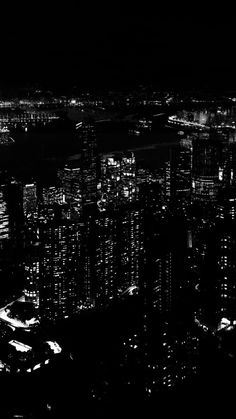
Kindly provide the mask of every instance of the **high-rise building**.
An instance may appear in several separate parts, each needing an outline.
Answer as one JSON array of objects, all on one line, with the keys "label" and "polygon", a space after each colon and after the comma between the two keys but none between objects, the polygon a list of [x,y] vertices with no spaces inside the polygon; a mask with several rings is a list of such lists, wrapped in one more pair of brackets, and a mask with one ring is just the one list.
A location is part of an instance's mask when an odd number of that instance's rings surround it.
[{"label": "high-rise building", "polygon": [[[145,393],[148,399],[156,393],[168,389],[177,388],[182,385],[197,374],[199,362],[199,339],[196,335],[195,331],[186,324],[188,323],[180,322],[174,318],[169,318],[161,317],[159,321],[152,322],[146,331],[146,350]],[[155,329],[153,326],[155,323]]]},{"label": "high-rise building", "polygon": [[96,298],[98,302],[111,299],[118,296],[118,260],[117,223],[113,213],[107,211],[99,213],[96,219],[96,241],[95,260],[96,282]]},{"label": "high-rise building", "polygon": [[9,239],[9,216],[7,203],[6,194],[6,186],[7,185],[4,184],[0,185],[0,246],[2,247],[4,240]]},{"label": "high-rise building", "polygon": [[23,222],[22,199],[22,192],[20,184],[8,178],[6,174],[1,174],[2,176],[0,187],[0,277],[2,284],[2,298],[7,298],[15,292],[20,292],[22,288],[23,282],[22,257],[22,252],[24,244],[23,235]]},{"label": "high-rise building", "polygon": [[70,207],[74,209],[80,215],[82,208],[82,192],[81,190],[82,186],[81,173],[81,169],[78,164],[73,165],[71,164],[66,166],[58,171],[58,176],[60,180],[62,190],[64,195],[63,200],[70,205]]},{"label": "high-rise building", "polygon": [[[39,225],[39,238],[41,250],[39,293],[39,308],[42,319],[46,321],[54,321],[72,316],[78,312],[78,292],[80,286],[79,267],[81,245],[81,241],[79,237],[79,230],[77,225],[68,220],[62,220],[58,223],[57,221]],[[37,270],[37,265],[33,267]]]},{"label": "high-rise building", "polygon": [[41,277],[41,265],[40,250],[40,246],[39,242],[26,249],[27,253],[24,263],[24,292],[25,300],[33,303],[37,308],[39,305],[39,296]]},{"label": "high-rise building", "polygon": [[153,306],[158,309],[161,313],[165,313],[169,312],[172,308],[173,290],[173,285],[172,281],[174,280],[173,275],[173,256],[171,252],[165,253],[155,260],[155,268],[156,272],[154,273],[152,286],[153,286],[152,292],[153,296],[152,295]]},{"label": "high-rise building", "polygon": [[193,147],[193,171],[192,186],[193,200],[198,202],[207,203],[212,202],[216,202],[219,189],[220,182],[219,173],[219,169],[221,166],[221,144],[217,142],[215,138],[200,138],[194,142]]},{"label": "high-rise building", "polygon": [[143,214],[143,210],[139,205],[136,204],[132,205],[128,205],[120,208],[116,214],[117,220],[118,261],[118,277],[119,285],[118,292],[131,292],[133,287],[134,290],[138,290],[143,272],[144,250],[144,235]]},{"label": "high-rise building", "polygon": [[217,213],[214,222],[209,228],[205,227],[205,239],[203,236],[202,241],[205,241],[204,248],[204,255],[200,267],[200,280],[199,285],[200,303],[197,315],[197,319],[203,324],[213,330],[218,330],[221,326],[221,322],[227,319],[228,323],[236,320],[236,288],[235,284],[236,254],[236,222],[235,218],[236,204],[236,192],[234,187],[230,187],[220,192],[216,210]]},{"label": "high-rise building", "polygon": [[43,204],[47,206],[51,206],[55,204],[55,203],[60,204],[64,203],[65,201],[64,191],[63,188],[55,186],[50,186],[48,187],[43,187],[42,190],[42,200]]},{"label": "high-rise building", "polygon": [[23,209],[24,223],[25,241],[27,244],[36,242],[37,230],[37,225],[39,214],[38,209],[38,203],[37,188],[36,181],[32,183],[23,185]]},{"label": "high-rise building", "polygon": [[79,285],[79,307],[83,308],[87,308],[94,307],[95,305],[98,294],[97,286],[96,269],[96,209],[91,206],[83,215],[79,223],[79,229],[81,236],[80,242],[81,246],[80,257],[80,273],[81,277]]},{"label": "high-rise building", "polygon": [[24,215],[26,219],[30,218],[34,218],[35,215],[37,211],[37,187],[36,182],[34,182],[29,184],[25,184],[23,187],[23,209]]},{"label": "high-rise building", "polygon": [[225,317],[231,321],[236,320],[236,286],[235,281],[236,259],[236,199],[236,191],[235,187],[231,187],[222,191],[219,197],[218,208],[218,220],[216,224],[216,235],[215,240],[216,250],[216,275],[217,283],[216,281],[217,304],[217,321]]},{"label": "high-rise building", "polygon": [[135,157],[133,153],[126,153],[124,154],[118,154],[104,155],[101,159],[101,187],[100,191],[101,197],[101,205],[104,201],[104,206],[111,206],[115,208],[125,203],[131,203],[137,201],[137,191],[138,193],[136,174],[136,166]]},{"label": "high-rise building", "polygon": [[54,186],[43,187],[40,192],[39,197],[39,201],[38,205],[39,209],[39,217],[40,219],[45,221],[46,222],[52,220],[54,220],[56,216],[60,214],[63,208],[65,208],[65,197],[64,193],[63,188],[54,185]]},{"label": "high-rise building", "polygon": [[76,128],[81,142],[81,189],[82,205],[91,204],[95,204],[97,201],[97,180],[98,176],[97,159],[97,140],[96,136],[95,123],[91,118],[77,124]]},{"label": "high-rise building", "polygon": [[232,142],[228,141],[230,142],[225,143],[222,150],[222,162],[221,166],[219,170],[219,177],[222,182],[222,186],[225,187],[235,185],[236,175],[236,142]]},{"label": "high-rise building", "polygon": [[123,199],[130,203],[134,202],[137,198],[137,194],[136,173],[136,163],[134,153],[130,152],[132,153],[126,153],[121,160],[121,180],[122,184],[121,195]]},{"label": "high-rise building", "polygon": [[110,155],[106,155],[101,158],[101,184],[100,188],[101,198],[101,204],[103,201],[106,208],[110,203],[114,206],[119,205],[120,201],[120,195],[121,173],[121,164],[120,160],[116,156]]},{"label": "high-rise building", "polygon": [[172,175],[171,164],[170,160],[168,161],[166,161],[164,167],[164,179],[163,188],[164,190],[163,195],[166,202],[169,202],[171,198],[172,194],[172,184],[171,179],[172,181]]},{"label": "high-rise building", "polygon": [[17,181],[17,180],[13,178],[8,182],[7,189],[8,206],[9,216],[9,227],[10,231],[11,245],[18,248],[23,246],[23,227],[24,223],[23,202],[23,193],[22,186],[21,182]]},{"label": "high-rise building", "polygon": [[187,146],[183,143],[178,147],[172,148],[170,164],[171,168],[171,176],[170,180],[171,184],[170,189],[171,193],[170,194],[172,200],[186,200],[190,199],[191,191],[192,162],[192,148]]},{"label": "high-rise building", "polygon": [[79,293],[79,307],[90,307],[101,304],[119,296],[123,293],[131,294],[138,291],[140,285],[143,263],[143,210],[135,206],[128,205],[117,209],[110,209],[102,212],[95,208],[92,208],[83,215],[79,222],[81,238],[80,269],[80,281],[81,287]]}]

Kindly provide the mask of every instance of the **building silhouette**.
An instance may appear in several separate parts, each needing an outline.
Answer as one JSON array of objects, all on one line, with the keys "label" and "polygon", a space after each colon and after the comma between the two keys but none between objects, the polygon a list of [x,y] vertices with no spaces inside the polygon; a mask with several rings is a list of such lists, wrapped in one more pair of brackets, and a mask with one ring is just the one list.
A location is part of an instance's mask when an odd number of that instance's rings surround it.
[{"label": "building silhouette", "polygon": [[80,142],[81,152],[81,187],[82,205],[92,204],[96,204],[97,200],[97,191],[98,169],[97,141],[95,123],[93,120],[88,118],[88,119],[76,125],[77,131]]}]

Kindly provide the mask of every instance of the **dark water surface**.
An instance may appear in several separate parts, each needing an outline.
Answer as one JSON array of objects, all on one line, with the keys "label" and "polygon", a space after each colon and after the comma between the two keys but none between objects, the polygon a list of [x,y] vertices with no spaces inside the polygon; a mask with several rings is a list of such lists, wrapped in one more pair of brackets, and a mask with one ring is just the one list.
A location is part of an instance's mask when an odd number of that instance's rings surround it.
[{"label": "dark water surface", "polygon": [[[68,129],[61,129],[34,131],[30,131],[26,133],[20,132],[12,133],[16,143],[9,149],[1,154],[2,166],[7,165],[13,168],[15,171],[20,173],[25,172],[29,174],[50,169],[64,164],[68,158],[75,159],[79,157],[80,149],[80,144],[77,132],[72,127]],[[134,152],[136,157],[137,161],[149,166],[158,167],[168,159],[170,146],[177,144],[179,138],[177,132],[168,128],[163,125],[156,125],[151,132],[142,133],[140,136],[128,135],[129,124],[115,124],[99,124],[97,131],[98,145],[98,153],[105,153],[116,152],[128,150]]]}]

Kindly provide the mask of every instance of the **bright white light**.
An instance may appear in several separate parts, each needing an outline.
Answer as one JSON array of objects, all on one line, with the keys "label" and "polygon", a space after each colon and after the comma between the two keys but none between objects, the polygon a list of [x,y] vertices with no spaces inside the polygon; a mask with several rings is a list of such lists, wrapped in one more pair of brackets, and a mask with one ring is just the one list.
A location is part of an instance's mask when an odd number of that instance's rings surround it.
[{"label": "bright white light", "polygon": [[223,179],[223,171],[220,167],[219,169],[219,180],[222,181]]},{"label": "bright white light", "polygon": [[226,318],[222,318],[221,320],[221,324],[225,326],[226,326],[230,325],[230,321]]},{"label": "bright white light", "polygon": [[61,353],[62,351],[62,349],[57,342],[53,341],[47,341],[46,343],[49,345],[51,350],[56,354]]},{"label": "bright white light", "polygon": [[11,345],[15,347],[17,351],[24,352],[28,352],[33,349],[29,346],[15,340],[12,340],[8,343]]},{"label": "bright white light", "polygon": [[77,129],[81,127],[82,127],[83,124],[84,123],[80,122],[76,124],[76,129]]},{"label": "bright white light", "polygon": [[38,364],[34,366],[33,369],[34,370],[39,369],[41,366],[41,364]]},{"label": "bright white light", "polygon": [[39,320],[37,318],[33,318],[29,320],[26,320],[26,325],[31,326],[29,325],[34,325],[39,323]]},{"label": "bright white light", "polygon": [[219,331],[223,329],[225,329],[229,330],[230,326],[231,328],[231,324],[230,320],[229,320],[226,318],[222,318],[218,326],[217,330]]}]

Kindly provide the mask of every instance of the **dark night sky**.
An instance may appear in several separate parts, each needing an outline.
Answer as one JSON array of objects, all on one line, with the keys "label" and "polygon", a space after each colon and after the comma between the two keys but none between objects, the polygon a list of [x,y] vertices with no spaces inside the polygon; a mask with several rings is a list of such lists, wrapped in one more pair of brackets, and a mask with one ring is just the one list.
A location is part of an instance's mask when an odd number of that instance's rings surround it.
[{"label": "dark night sky", "polygon": [[88,87],[119,86],[140,83],[153,83],[158,86],[195,87],[205,85],[235,87],[235,77],[234,62],[236,31],[233,16],[221,9],[213,14],[206,10],[204,4],[197,3],[190,9],[181,8],[173,10],[170,4],[155,11],[145,1],[140,8],[117,5],[109,6],[98,2],[96,7],[91,3],[75,8],[72,3],[63,2],[63,7],[49,7],[49,3],[36,8],[16,10],[0,29],[2,58],[0,69],[0,86],[9,85],[19,85],[29,82],[40,82],[54,86],[65,86],[75,84]]}]

